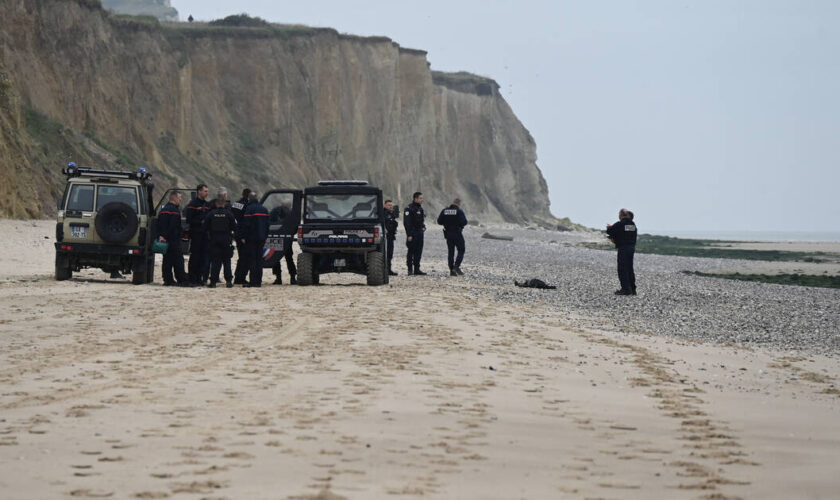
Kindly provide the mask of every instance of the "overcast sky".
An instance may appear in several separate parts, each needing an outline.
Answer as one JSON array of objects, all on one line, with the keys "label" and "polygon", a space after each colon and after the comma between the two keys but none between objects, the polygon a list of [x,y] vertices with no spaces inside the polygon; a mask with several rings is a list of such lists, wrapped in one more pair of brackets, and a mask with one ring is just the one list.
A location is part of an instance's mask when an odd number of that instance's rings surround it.
[{"label": "overcast sky", "polygon": [[642,232],[671,229],[726,230],[839,231],[840,171],[840,1],[711,0],[695,1],[427,0],[420,2],[390,0],[285,2],[273,0],[171,0],[184,19],[190,14],[202,21],[244,12],[274,22],[330,27],[349,34],[388,36],[404,47],[426,50],[433,70],[468,71],[496,79],[513,110],[537,141],[538,164],[548,182],[552,213],[596,228],[614,220],[618,207],[632,208]]}]

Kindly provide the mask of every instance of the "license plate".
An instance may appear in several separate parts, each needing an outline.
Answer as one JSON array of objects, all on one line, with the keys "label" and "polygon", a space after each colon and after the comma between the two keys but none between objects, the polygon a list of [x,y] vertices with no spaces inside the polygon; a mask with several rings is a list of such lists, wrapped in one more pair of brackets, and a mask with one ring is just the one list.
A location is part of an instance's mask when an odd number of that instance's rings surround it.
[{"label": "license plate", "polygon": [[275,250],[275,251],[284,249],[283,240],[282,238],[269,238],[265,244],[265,249]]},{"label": "license plate", "polygon": [[346,260],[344,259],[334,259],[334,267],[346,267]]},{"label": "license plate", "polygon": [[75,238],[86,238],[87,234],[87,227],[79,226],[71,226],[71,236]]}]

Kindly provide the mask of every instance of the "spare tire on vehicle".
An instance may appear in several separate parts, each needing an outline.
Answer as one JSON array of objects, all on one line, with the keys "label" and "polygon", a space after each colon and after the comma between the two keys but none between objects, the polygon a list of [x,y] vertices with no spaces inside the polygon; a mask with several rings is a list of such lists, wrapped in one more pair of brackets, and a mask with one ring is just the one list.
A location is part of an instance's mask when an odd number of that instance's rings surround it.
[{"label": "spare tire on vehicle", "polygon": [[98,212],[95,219],[95,226],[97,233],[105,242],[113,244],[121,244],[125,243],[133,237],[137,231],[138,227],[138,221],[137,214],[133,208],[126,204],[121,202],[110,202],[103,206]]}]

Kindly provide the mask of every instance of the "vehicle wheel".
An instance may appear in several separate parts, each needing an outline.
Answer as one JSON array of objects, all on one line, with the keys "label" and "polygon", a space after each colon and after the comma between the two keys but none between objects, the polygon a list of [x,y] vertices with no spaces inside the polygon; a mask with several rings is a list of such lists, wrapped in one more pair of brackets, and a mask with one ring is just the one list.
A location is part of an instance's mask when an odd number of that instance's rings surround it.
[{"label": "vehicle wheel", "polygon": [[144,256],[139,257],[134,257],[132,264],[132,283],[136,285],[144,284],[148,282],[147,279],[148,268],[147,261],[148,259]]},{"label": "vehicle wheel", "polygon": [[69,259],[68,257],[57,254],[55,264],[55,279],[58,281],[69,280],[72,276],[72,270],[70,266]]},{"label": "vehicle wheel", "polygon": [[118,202],[111,202],[104,205],[98,212],[95,218],[94,223],[97,233],[105,242],[113,244],[123,244],[130,240],[135,234],[138,228],[138,221],[137,214],[132,207],[124,203]]},{"label": "vehicle wheel", "polygon": [[314,269],[314,255],[310,253],[302,253],[298,255],[298,260],[297,264],[298,270],[297,280],[299,285],[306,286],[317,284],[318,280],[317,275]]},{"label": "vehicle wheel", "polygon": [[146,283],[152,283],[154,280],[155,257],[153,253],[148,260],[147,266],[146,279]]},{"label": "vehicle wheel", "polygon": [[384,253],[376,251],[378,252],[369,252],[367,259],[367,284],[373,286],[385,285],[387,276]]}]

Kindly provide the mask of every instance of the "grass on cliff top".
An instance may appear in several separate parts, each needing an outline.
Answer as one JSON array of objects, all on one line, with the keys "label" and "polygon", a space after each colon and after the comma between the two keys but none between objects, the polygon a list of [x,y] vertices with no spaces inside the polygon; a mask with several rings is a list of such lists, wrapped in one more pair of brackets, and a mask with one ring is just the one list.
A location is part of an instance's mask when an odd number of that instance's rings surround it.
[{"label": "grass on cliff top", "polygon": [[[645,234],[638,236],[636,252],[640,253],[679,256],[694,257],[734,259],[765,261],[789,261],[818,263],[831,261],[836,255],[823,252],[802,252],[771,250],[757,250],[721,247],[720,245],[732,242],[717,240],[687,239]],[[606,250],[613,249],[614,245],[605,239],[604,243],[585,243],[581,245],[591,248]]]},{"label": "grass on cliff top", "polygon": [[790,274],[766,275],[766,274],[716,273],[705,273],[697,271],[684,271],[685,274],[700,276],[746,281],[801,286],[833,288],[840,288],[840,276],[820,275]]}]

